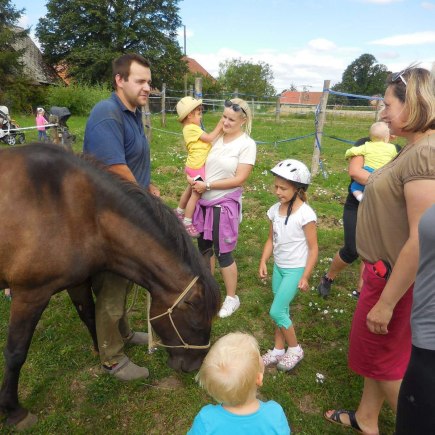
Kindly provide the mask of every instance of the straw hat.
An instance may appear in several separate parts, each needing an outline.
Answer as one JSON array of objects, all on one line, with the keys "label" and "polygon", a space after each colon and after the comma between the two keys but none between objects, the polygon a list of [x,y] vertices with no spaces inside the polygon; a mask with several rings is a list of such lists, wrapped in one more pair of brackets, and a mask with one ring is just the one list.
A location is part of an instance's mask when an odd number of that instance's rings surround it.
[{"label": "straw hat", "polygon": [[177,103],[176,108],[178,116],[178,121],[182,122],[188,115],[190,113],[202,104],[202,99],[196,99],[192,97],[188,96],[184,97]]}]

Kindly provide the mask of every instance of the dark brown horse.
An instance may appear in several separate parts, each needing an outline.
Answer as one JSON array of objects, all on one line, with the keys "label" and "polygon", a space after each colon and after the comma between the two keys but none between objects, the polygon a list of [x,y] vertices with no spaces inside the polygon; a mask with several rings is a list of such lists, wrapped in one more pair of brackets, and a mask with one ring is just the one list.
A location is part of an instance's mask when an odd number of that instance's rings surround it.
[{"label": "dark brown horse", "polygon": [[[152,297],[150,316],[157,318],[151,323],[169,352],[169,365],[176,370],[192,371],[199,367],[206,352],[210,337],[212,319],[219,305],[219,293],[217,285],[178,219],[163,202],[134,185],[123,181],[86,160],[55,146],[34,143],[27,146],[0,151],[0,288],[10,287],[13,294],[7,344],[4,351],[5,363],[4,379],[0,391],[0,413],[7,417],[7,424],[16,425],[32,415],[19,404],[17,391],[21,367],[25,361],[34,330],[52,295],[66,288],[70,289],[85,282],[92,274],[104,270],[110,270],[126,277],[148,290]],[[82,319],[87,325],[96,343],[92,294],[71,290],[70,294]],[[197,275],[197,280],[177,303],[178,298]],[[171,316],[162,314],[175,304]]]}]

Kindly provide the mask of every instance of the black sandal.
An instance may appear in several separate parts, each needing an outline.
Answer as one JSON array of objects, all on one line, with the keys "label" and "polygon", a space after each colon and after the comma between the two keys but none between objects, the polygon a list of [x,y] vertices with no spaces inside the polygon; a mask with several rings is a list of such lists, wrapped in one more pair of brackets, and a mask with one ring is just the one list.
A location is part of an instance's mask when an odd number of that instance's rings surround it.
[{"label": "black sandal", "polygon": [[[354,429],[355,430],[360,433],[364,433],[363,432],[358,423],[356,419],[355,412],[350,410],[340,409],[341,410],[336,410],[328,417],[325,412],[324,417],[325,419],[330,422]],[[351,425],[348,425],[342,422],[340,416],[343,414],[347,414],[349,418],[350,424]]]}]

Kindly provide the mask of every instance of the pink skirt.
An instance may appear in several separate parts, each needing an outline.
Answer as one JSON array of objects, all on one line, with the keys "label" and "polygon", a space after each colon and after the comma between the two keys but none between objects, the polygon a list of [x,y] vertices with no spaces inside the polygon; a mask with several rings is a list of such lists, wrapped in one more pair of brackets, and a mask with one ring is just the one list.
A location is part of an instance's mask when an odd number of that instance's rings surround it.
[{"label": "pink skirt", "polygon": [[389,332],[385,335],[371,333],[367,327],[366,320],[368,313],[378,300],[386,284],[385,279],[377,276],[373,270],[373,264],[366,262],[363,277],[364,282],[354,315],[351,328],[348,360],[349,366],[352,370],[361,376],[381,381],[388,381],[401,380],[407,368],[411,351],[411,336],[410,319],[412,304],[413,284],[407,291],[397,304],[388,327]]},{"label": "pink skirt", "polygon": [[203,165],[203,166],[197,169],[194,169],[186,166],[185,169],[185,173],[192,178],[193,178],[198,175],[205,181],[205,165]]}]

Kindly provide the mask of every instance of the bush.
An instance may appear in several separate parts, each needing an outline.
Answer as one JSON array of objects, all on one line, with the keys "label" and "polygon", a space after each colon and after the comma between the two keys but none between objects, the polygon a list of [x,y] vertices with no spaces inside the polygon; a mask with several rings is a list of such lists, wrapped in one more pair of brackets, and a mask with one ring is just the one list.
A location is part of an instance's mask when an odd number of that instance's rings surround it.
[{"label": "bush", "polygon": [[98,102],[109,97],[111,91],[108,86],[96,86],[72,84],[68,86],[53,86],[49,88],[47,98],[47,107],[56,106],[67,107],[72,114],[79,116],[88,116],[94,105]]}]

